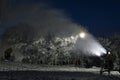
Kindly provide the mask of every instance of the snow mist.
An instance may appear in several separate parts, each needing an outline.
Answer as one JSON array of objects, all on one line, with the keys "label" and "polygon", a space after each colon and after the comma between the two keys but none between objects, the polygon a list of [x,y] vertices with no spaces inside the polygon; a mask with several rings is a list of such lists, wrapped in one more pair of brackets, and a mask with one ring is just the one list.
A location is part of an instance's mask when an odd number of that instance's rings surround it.
[{"label": "snow mist", "polygon": [[80,34],[79,32],[79,37],[77,37],[76,43],[74,47],[74,49],[86,54],[87,55],[100,56],[103,54],[106,54],[106,50],[94,37],[89,33],[85,33],[81,32]]},{"label": "snow mist", "polygon": [[[4,14],[4,20],[7,25],[15,25],[20,23],[24,23],[30,25],[30,28],[27,28],[28,29],[27,32],[31,32],[30,31],[29,29],[33,28],[31,33],[35,33],[27,36],[35,36],[31,38],[37,38],[39,39],[41,35],[45,35],[49,33],[51,33],[55,36],[61,37],[66,39],[64,40],[72,40],[74,42],[74,46],[73,50],[78,50],[82,51],[82,52],[87,54],[88,52],[88,55],[94,55],[99,56],[105,53],[106,53],[106,51],[93,36],[89,33],[88,33],[86,29],[80,25],[79,25],[75,23],[69,18],[65,15],[63,14],[66,13],[62,10],[59,10],[51,7],[45,4],[41,3],[39,4],[29,4],[17,5],[12,9],[12,8],[7,12],[10,14]],[[19,30],[21,29],[21,32],[24,33],[25,26],[20,26],[21,28]],[[85,32],[86,33],[81,33],[81,32]],[[70,39],[67,38],[69,37]],[[13,33],[14,35],[14,32]]]}]

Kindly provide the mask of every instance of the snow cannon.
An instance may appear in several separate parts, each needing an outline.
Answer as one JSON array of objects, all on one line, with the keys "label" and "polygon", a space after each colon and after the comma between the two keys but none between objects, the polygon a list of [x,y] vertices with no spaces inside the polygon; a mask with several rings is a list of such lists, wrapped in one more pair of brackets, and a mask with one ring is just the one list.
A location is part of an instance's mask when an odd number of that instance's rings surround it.
[{"label": "snow cannon", "polygon": [[103,72],[108,72],[108,75],[112,74],[111,73],[111,71],[118,71],[120,74],[120,65],[118,63],[116,67],[114,64],[116,59],[115,53],[114,55],[111,51],[107,51],[107,53],[101,56],[101,67],[100,74],[103,74]]}]

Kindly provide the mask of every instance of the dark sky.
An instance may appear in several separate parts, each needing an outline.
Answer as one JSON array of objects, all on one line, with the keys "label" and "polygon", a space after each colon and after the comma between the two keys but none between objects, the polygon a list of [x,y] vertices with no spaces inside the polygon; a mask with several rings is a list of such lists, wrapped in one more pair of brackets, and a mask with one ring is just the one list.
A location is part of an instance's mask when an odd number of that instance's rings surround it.
[{"label": "dark sky", "polygon": [[[120,0],[42,0],[42,3],[43,2],[47,3],[53,7],[61,10],[65,10],[64,11],[72,20],[73,21],[78,24],[80,24],[86,27],[89,31],[91,33],[95,36],[103,35],[107,36],[115,33],[119,33],[120,31],[120,21],[119,23],[120,19]],[[39,3],[41,2],[41,0],[13,0],[11,4],[12,4],[12,7],[9,8],[15,8],[16,5],[29,4],[29,3],[32,4]],[[6,24],[2,25],[3,29],[5,29],[6,25],[4,25]],[[3,31],[1,28],[1,32]]]},{"label": "dark sky", "polygon": [[58,2],[53,3],[56,7],[64,9],[72,18],[74,21],[82,25],[86,26],[91,33],[93,33],[93,35],[109,35],[113,33],[120,32],[120,0],[69,0],[69,2],[66,0],[67,1],[61,0],[63,1],[59,0]]}]

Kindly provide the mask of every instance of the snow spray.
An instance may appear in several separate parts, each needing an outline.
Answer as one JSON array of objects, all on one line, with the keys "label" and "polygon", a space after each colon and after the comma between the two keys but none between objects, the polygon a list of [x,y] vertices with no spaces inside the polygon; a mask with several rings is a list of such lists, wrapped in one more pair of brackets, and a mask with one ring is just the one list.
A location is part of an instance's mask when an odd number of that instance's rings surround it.
[{"label": "snow spray", "polygon": [[77,38],[76,43],[74,49],[77,50],[78,50],[86,54],[87,55],[101,56],[102,54],[106,54],[106,50],[94,37],[89,33],[84,33],[83,32],[79,33],[79,37],[78,35]]},{"label": "snow spray", "polygon": [[[40,38],[39,36],[43,35],[49,32],[54,34],[55,36],[59,36],[66,37],[70,36],[71,40],[75,42],[74,50],[80,50],[85,53],[89,55],[94,55],[99,56],[107,52],[106,51],[100,44],[92,35],[88,33],[84,33],[86,29],[80,25],[79,25],[75,23],[69,18],[65,15],[64,15],[63,11],[53,8],[46,4],[43,3],[39,4],[32,4],[34,5],[29,4],[25,4],[21,6],[15,6],[16,8],[12,10],[8,10],[11,11],[7,13],[9,13],[9,15],[5,14],[3,15],[9,17],[4,19],[6,20],[4,20],[6,24],[8,23],[15,25],[22,22],[27,24],[34,27],[31,27],[34,28],[31,33],[33,34],[34,32],[34,35],[27,35],[28,37],[35,36],[32,38]],[[15,28],[20,30],[17,31],[24,33],[25,30],[23,30],[25,26],[19,26],[22,28]],[[27,32],[31,32],[30,31],[31,28],[27,28]],[[19,17],[20,19],[20,20],[18,19]],[[14,23],[16,23],[16,24],[12,24]]]}]

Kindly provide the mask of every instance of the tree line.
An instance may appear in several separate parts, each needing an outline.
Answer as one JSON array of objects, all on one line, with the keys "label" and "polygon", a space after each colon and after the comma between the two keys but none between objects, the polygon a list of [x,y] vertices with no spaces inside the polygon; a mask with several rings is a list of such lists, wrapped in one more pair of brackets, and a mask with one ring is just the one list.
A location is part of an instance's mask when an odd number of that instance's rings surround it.
[{"label": "tree line", "polygon": [[[20,30],[23,30],[18,28],[18,27],[14,27],[7,30],[6,31],[3,35],[2,38],[2,43],[4,44],[8,44],[13,49],[13,53],[12,55],[14,59],[14,60],[12,59],[12,61],[15,61],[17,60],[24,63],[36,64],[43,65],[41,64],[52,65],[74,65],[84,67],[90,68],[88,67],[96,66],[100,67],[101,65],[101,61],[100,57],[92,56],[87,56],[81,51],[77,52],[72,50],[74,46],[74,40],[69,37],[64,38],[57,37],[50,33],[49,33],[45,36],[40,36],[40,37],[35,39],[31,32],[33,32],[27,31],[28,29],[28,27],[25,27],[24,33]],[[98,37],[98,40],[103,46],[106,50],[111,52],[111,53],[115,54],[116,58],[115,63],[116,66],[119,66],[120,64],[120,48],[119,50],[120,44],[120,34],[115,34],[108,37],[104,37],[102,36]],[[0,59],[3,60],[4,60],[4,56]],[[20,31],[16,31],[16,29],[20,29],[18,30]],[[81,54],[76,54],[76,53],[80,53]],[[29,37],[26,35],[30,35]],[[18,53],[20,54],[18,57]],[[26,26],[28,25],[23,25]]]}]

